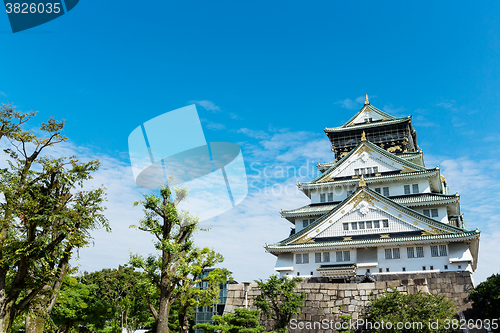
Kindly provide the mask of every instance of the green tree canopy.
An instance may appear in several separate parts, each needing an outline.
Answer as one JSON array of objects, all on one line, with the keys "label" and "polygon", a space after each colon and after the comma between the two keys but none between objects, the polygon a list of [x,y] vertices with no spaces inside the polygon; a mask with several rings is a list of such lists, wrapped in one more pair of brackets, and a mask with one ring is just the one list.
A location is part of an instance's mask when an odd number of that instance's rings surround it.
[{"label": "green tree canopy", "polygon": [[80,190],[83,185],[99,167],[99,160],[81,162],[74,156],[56,158],[44,155],[56,145],[66,142],[67,138],[61,134],[65,122],[50,119],[35,130],[27,131],[22,128],[35,114],[34,112],[21,113],[10,105],[3,105],[0,109],[0,140],[8,146],[3,151],[8,164],[7,168],[0,169],[0,270],[0,333],[5,333],[9,331],[15,317],[24,312],[40,313],[52,307],[62,282],[68,270],[69,261],[74,249],[88,245],[91,238],[90,231],[100,227],[110,228],[103,214],[103,205],[105,193],[103,188],[86,191]]},{"label": "green tree canopy", "polygon": [[260,312],[259,310],[251,310],[243,308],[236,308],[233,313],[229,313],[222,316],[216,315],[212,317],[214,324],[207,324],[209,323],[195,325],[194,328],[203,330],[208,333],[218,332],[221,333],[257,333],[264,332],[265,327],[259,324]]},{"label": "green tree canopy", "polygon": [[470,293],[469,297],[473,302],[473,307],[483,313],[485,317],[483,318],[500,318],[500,274],[493,274],[485,281],[481,283]]},{"label": "green tree canopy", "polygon": [[[151,293],[146,294],[151,312],[155,318],[157,333],[169,333],[169,316],[171,306],[177,301],[186,304],[190,302],[194,305],[195,300],[192,287],[202,279],[197,278],[205,268],[213,266],[223,261],[223,256],[208,248],[199,248],[194,245],[193,234],[198,228],[198,218],[190,215],[186,211],[177,211],[177,206],[187,195],[187,190],[180,188],[175,188],[175,196],[168,185],[160,187],[160,196],[145,193],[143,201],[134,203],[136,205],[143,204],[144,218],[140,220],[139,226],[131,226],[150,233],[156,238],[155,248],[159,253],[145,258],[139,255],[131,255],[130,262],[134,267],[142,269],[147,272],[153,285],[157,288],[159,296],[158,305],[151,299]],[[186,331],[185,322],[183,318],[182,329]],[[192,294],[188,299],[184,298],[188,294]]]},{"label": "green tree canopy", "polygon": [[294,314],[299,314],[300,312],[299,308],[303,306],[306,295],[303,291],[299,293],[295,290],[297,283],[302,279],[284,277],[280,278],[276,275],[271,275],[269,279],[264,281],[260,279],[255,281],[258,285],[258,289],[262,292],[254,298],[254,304],[267,318],[271,318],[275,320],[273,328],[280,332],[287,332],[289,323]]},{"label": "green tree canopy", "polygon": [[[392,327],[391,332],[401,333],[404,332],[453,332],[453,328],[446,329],[446,319],[451,320],[456,314],[455,305],[450,301],[445,299],[445,295],[435,295],[419,292],[412,294],[404,294],[394,289],[390,292],[385,293],[373,300],[371,304],[367,309],[365,320],[372,323],[391,323]],[[370,331],[374,332],[387,332],[386,327],[375,328]],[[428,324],[438,321],[436,328]],[[397,323],[402,323],[402,327],[398,329]],[[411,326],[403,326],[406,324]]]}]

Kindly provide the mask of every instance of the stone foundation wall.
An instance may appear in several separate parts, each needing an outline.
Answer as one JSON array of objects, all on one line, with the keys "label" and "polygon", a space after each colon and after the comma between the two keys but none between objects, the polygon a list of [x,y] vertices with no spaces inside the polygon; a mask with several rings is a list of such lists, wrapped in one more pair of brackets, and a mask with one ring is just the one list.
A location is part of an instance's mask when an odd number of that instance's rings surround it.
[{"label": "stone foundation wall", "polygon": [[[301,309],[301,314],[293,318],[301,321],[320,322],[324,319],[338,321],[338,315],[344,315],[351,316],[356,319],[361,317],[363,309],[370,304],[370,298],[395,288],[399,291],[413,293],[419,291],[444,295],[455,303],[459,311],[465,311],[471,308],[471,303],[468,299],[468,295],[474,288],[472,277],[469,272],[441,272],[437,273],[405,274],[386,274],[374,276],[378,282],[364,283],[331,283],[325,278],[304,279],[298,286],[297,291],[306,293],[306,300],[304,305]],[[245,293],[242,285],[229,285],[228,297],[224,313],[232,312],[236,308],[245,307]],[[260,293],[256,284],[252,284],[248,293],[248,308],[255,309],[252,298]],[[299,330],[303,333],[314,332],[334,332],[330,330],[307,330]],[[266,327],[269,331],[273,322],[261,318]]]}]

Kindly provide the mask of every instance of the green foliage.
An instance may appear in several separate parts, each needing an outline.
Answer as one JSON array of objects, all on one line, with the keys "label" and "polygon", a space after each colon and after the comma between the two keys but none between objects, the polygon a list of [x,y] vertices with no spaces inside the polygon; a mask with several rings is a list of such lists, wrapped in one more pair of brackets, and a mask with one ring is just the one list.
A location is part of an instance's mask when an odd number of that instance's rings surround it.
[{"label": "green foliage", "polygon": [[477,309],[483,313],[485,318],[500,318],[500,274],[493,274],[485,281],[481,283],[470,293],[469,297],[473,302],[473,307]]},{"label": "green foliage", "polygon": [[26,311],[34,305],[39,308],[48,307],[48,303],[57,292],[53,289],[57,281],[62,281],[67,271],[70,258],[74,249],[88,245],[91,240],[90,231],[102,227],[109,229],[108,223],[103,214],[105,195],[103,187],[85,192],[80,189],[84,184],[100,166],[99,161],[80,162],[75,156],[56,158],[43,155],[54,146],[68,140],[61,133],[65,122],[51,119],[41,125],[36,132],[22,130],[22,125],[34,116],[35,112],[21,113],[10,105],[3,105],[0,109],[0,138],[7,138],[8,147],[4,151],[9,167],[0,170],[0,195],[3,199],[0,205],[0,278],[1,294],[7,296],[0,299],[0,332],[8,331],[16,316]]},{"label": "green foliage", "polygon": [[256,296],[254,299],[254,304],[267,318],[271,318],[275,320],[275,325],[272,327],[280,332],[287,332],[288,328],[287,327],[293,315],[301,313],[298,308],[302,307],[306,296],[304,292],[298,293],[295,290],[297,283],[302,279],[284,277],[280,278],[276,275],[272,275],[268,280],[264,281],[260,279],[255,281],[261,291],[260,295]]},{"label": "green foliage", "polygon": [[[393,328],[389,331],[394,332],[454,332],[450,327],[449,331],[444,328],[445,324],[445,319],[453,319],[456,313],[456,310],[453,302],[446,300],[444,295],[435,295],[419,292],[412,294],[404,294],[394,289],[390,292],[387,292],[378,298],[373,300],[371,304],[367,309],[367,313],[365,320],[372,323],[392,323]],[[401,325],[408,323],[412,323],[412,327],[409,329],[401,328],[397,328],[397,323],[403,323]],[[433,323],[437,321],[439,324],[437,328],[430,327],[429,323]],[[372,332],[385,332],[388,330],[381,328],[379,329],[373,329]],[[413,323],[422,323],[421,329]]]},{"label": "green foliage", "polygon": [[250,310],[243,308],[236,308],[233,313],[226,314],[222,316],[217,315],[212,317],[214,324],[198,324],[193,327],[196,329],[202,329],[208,333],[216,332],[223,333],[259,333],[264,331],[265,327],[259,324],[260,312],[259,310]]},{"label": "green foliage", "polygon": [[[149,233],[156,238],[155,247],[158,253],[144,257],[136,254],[131,256],[129,261],[132,266],[144,270],[148,275],[152,284],[157,290],[149,289],[146,293],[150,309],[157,322],[157,331],[168,332],[168,323],[177,320],[173,318],[169,320],[170,307],[176,302],[180,302],[179,318],[180,332],[187,332],[188,313],[189,309],[202,303],[213,302],[216,298],[218,290],[215,285],[204,291],[200,291],[195,285],[203,280],[199,277],[205,268],[211,267],[223,261],[223,256],[206,247],[200,248],[196,247],[193,241],[193,233],[198,229],[198,218],[184,211],[178,211],[176,207],[187,195],[187,190],[180,188],[175,188],[175,196],[168,185],[163,185],[160,189],[160,196],[152,194],[144,194],[144,200],[133,204],[143,206],[144,216],[138,226],[130,226]],[[157,301],[152,300],[152,292],[160,296]]]},{"label": "green foliage", "polygon": [[121,333],[123,328],[129,331],[140,329],[147,329],[152,327],[154,320],[149,312],[148,306],[144,297],[144,289],[148,282],[144,273],[136,272],[130,267],[121,266],[117,269],[106,269],[90,273],[85,273],[80,277],[66,277],[55,307],[51,313],[51,317],[58,331],[70,328],[77,331],[112,332]]}]

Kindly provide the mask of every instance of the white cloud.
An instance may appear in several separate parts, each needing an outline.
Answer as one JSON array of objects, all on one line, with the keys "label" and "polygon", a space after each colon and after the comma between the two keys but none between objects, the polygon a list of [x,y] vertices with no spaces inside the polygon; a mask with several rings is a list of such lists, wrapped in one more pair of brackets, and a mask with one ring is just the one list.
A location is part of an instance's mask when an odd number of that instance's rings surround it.
[{"label": "white cloud", "polygon": [[478,267],[474,277],[476,283],[483,281],[493,273],[498,273],[499,269],[498,241],[500,234],[498,230],[500,223],[500,213],[498,209],[500,205],[500,163],[495,159],[473,160],[467,157],[451,158],[435,156],[427,156],[428,165],[440,164],[441,172],[445,177],[450,188],[450,193],[458,192],[461,197],[461,212],[464,213],[467,229],[472,230],[478,228],[481,233]]},{"label": "white cloud", "polygon": [[215,105],[215,103],[209,100],[192,100],[194,101],[190,101],[189,104],[196,104],[201,106],[207,110],[212,112],[217,113],[221,111],[219,106]]},{"label": "white cloud", "polygon": [[8,96],[5,92],[1,91],[0,92],[0,96],[4,97],[8,97]]},{"label": "white cloud", "polygon": [[348,98],[344,100],[336,102],[335,104],[340,104],[342,108],[352,109],[352,110],[361,108],[362,105],[363,107],[365,96],[359,96],[353,100]]},{"label": "white cloud", "polygon": [[213,122],[206,119],[201,119],[201,120],[205,125],[205,127],[211,130],[222,130],[226,128],[227,127],[223,124]]}]

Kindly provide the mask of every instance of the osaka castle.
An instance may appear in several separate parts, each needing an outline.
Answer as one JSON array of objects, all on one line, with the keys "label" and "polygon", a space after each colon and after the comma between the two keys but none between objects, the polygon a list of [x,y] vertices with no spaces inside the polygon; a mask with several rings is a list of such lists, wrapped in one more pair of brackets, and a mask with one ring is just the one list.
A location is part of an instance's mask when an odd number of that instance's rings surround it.
[{"label": "osaka castle", "polygon": [[458,193],[450,194],[446,180],[438,167],[427,167],[417,141],[417,133],[412,124],[412,117],[396,118],[372,106],[366,96],[364,105],[344,126],[323,129],[331,143],[335,159],[330,162],[317,165],[321,175],[307,183],[298,183],[298,187],[310,200],[310,204],[298,208],[281,211],[281,215],[293,225],[290,235],[278,243],[265,245],[266,250],[277,257],[275,269],[281,276],[324,277],[335,279],[346,279],[364,275],[374,279],[381,274],[464,271],[472,272],[476,270],[480,234],[478,230],[468,230],[460,210],[460,197]]}]

